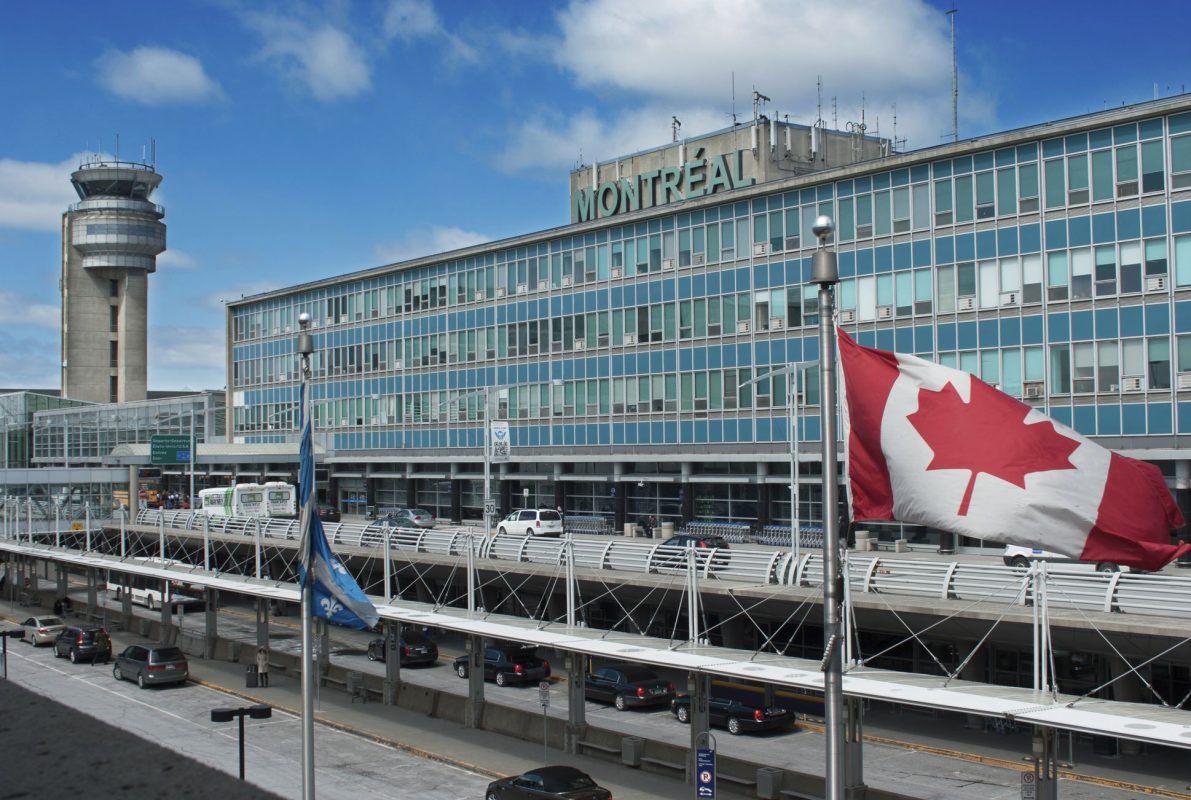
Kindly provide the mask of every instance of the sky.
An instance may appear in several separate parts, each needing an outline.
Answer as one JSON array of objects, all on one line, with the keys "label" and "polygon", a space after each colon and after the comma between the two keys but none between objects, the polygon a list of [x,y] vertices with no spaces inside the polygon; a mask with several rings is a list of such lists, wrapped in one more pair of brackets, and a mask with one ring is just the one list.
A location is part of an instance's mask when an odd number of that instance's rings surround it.
[{"label": "sky", "polygon": [[672,116],[689,137],[751,119],[753,90],[771,98],[763,113],[806,125],[821,117],[842,128],[863,114],[870,131],[904,140],[909,151],[951,140],[951,47],[947,10],[955,7],[961,139],[1185,92],[1191,84],[1191,3],[1154,0],[1123,19],[1118,1],[1030,2],[1023,0],[589,0],[585,1],[301,0],[124,0],[114,3],[0,1],[0,355],[0,387],[58,388],[61,214],[76,198],[68,177],[89,154],[141,162],[154,152],[163,183],[152,199],[165,207],[168,246],[149,282],[149,389],[217,389],[225,386],[225,300],[568,224],[570,169],[670,142]]}]

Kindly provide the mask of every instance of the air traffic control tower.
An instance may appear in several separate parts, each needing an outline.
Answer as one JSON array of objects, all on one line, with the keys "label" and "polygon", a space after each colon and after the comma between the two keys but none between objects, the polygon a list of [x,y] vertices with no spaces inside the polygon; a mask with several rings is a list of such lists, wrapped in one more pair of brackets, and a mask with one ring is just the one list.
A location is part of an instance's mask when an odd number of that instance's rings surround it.
[{"label": "air traffic control tower", "polygon": [[61,298],[62,318],[62,396],[99,403],[145,400],[147,395],[147,279],[156,268],[156,256],[167,248],[164,209],[148,200],[162,179],[151,164],[96,160],[82,164],[70,178],[81,200],[63,214]]}]

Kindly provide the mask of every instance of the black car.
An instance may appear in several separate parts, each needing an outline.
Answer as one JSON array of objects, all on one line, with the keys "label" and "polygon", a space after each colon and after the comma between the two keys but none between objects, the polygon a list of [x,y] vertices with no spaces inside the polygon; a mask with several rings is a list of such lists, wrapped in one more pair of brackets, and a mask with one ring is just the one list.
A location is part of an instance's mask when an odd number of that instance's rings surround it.
[{"label": "black car", "polygon": [[[401,633],[398,642],[398,646],[400,654],[399,662],[401,666],[436,664],[439,653],[437,645],[419,632],[410,631]],[[382,662],[386,661],[385,638],[378,638],[371,641],[368,646],[367,653],[369,660]]]},{"label": "black car", "polygon": [[320,504],[318,507],[318,514],[321,521],[326,522],[341,522],[341,514],[338,508],[332,505]]},{"label": "black car", "polygon": [[610,791],[600,786],[587,774],[573,767],[560,765],[543,767],[528,771],[520,775],[504,778],[490,783],[485,795],[486,800],[511,800],[539,798],[565,798],[569,800],[611,800],[612,795]]},{"label": "black car", "polygon": [[[712,696],[709,700],[708,707],[710,724],[717,727],[726,728],[730,734],[737,735],[747,732],[754,732],[784,728],[793,722],[793,717],[787,709],[776,707],[762,707],[743,702],[739,700]],[[690,699],[689,695],[680,695],[671,702],[671,711],[680,722],[689,723],[691,718]]]},{"label": "black car", "polygon": [[619,710],[640,706],[663,705],[670,703],[675,697],[675,684],[662,679],[650,669],[635,665],[618,664],[599,668],[585,677],[585,696],[587,700],[612,704]]},{"label": "black car", "polygon": [[[550,677],[550,666],[548,661],[537,657],[535,648],[514,643],[499,643],[486,646],[484,653],[484,680],[493,681],[499,686],[517,683],[522,684],[538,682]],[[460,678],[467,678],[469,673],[467,654],[456,658],[453,667]]]},{"label": "black car", "polygon": [[53,651],[56,658],[66,657],[73,663],[84,661],[107,663],[111,659],[112,649],[110,636],[104,628],[97,626],[66,625],[54,640]]},{"label": "black car", "polygon": [[723,536],[708,534],[677,534],[669,539],[664,541],[663,545],[671,547],[691,547],[702,548],[729,549],[729,542]]}]

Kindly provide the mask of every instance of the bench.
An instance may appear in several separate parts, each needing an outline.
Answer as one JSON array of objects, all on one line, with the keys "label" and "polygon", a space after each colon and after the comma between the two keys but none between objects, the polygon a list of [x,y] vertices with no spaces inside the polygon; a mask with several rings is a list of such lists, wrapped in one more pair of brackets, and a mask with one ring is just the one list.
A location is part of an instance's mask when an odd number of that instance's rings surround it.
[{"label": "bench", "polygon": [[577,744],[581,747],[587,748],[612,754],[619,755],[622,750],[620,746],[614,746],[604,745],[593,742],[583,741],[579,741]]},{"label": "bench", "polygon": [[642,763],[645,763],[670,769],[676,771],[686,773],[686,763],[678,763],[643,755],[640,759]]}]

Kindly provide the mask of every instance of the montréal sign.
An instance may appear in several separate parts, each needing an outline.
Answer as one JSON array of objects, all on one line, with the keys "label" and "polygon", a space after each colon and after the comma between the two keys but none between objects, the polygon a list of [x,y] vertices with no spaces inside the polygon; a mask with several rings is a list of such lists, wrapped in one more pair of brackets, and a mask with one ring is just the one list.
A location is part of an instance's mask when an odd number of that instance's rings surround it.
[{"label": "montr\u00e9al sign", "polygon": [[743,177],[743,150],[703,159],[704,148],[697,148],[693,159],[678,167],[665,167],[629,177],[603,182],[593,189],[589,187],[580,189],[574,193],[572,215],[575,222],[583,222],[663,205],[727,190],[753,185],[756,179]]}]

